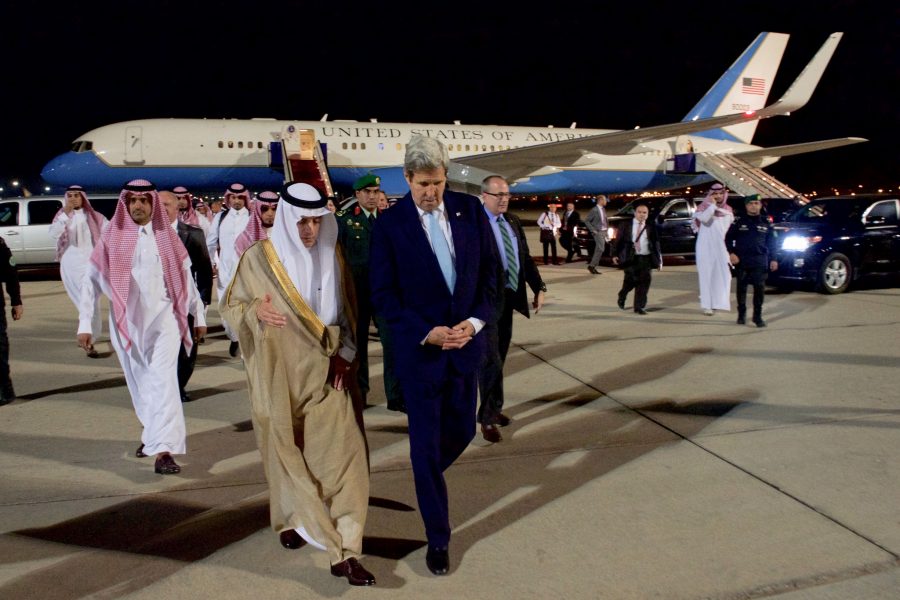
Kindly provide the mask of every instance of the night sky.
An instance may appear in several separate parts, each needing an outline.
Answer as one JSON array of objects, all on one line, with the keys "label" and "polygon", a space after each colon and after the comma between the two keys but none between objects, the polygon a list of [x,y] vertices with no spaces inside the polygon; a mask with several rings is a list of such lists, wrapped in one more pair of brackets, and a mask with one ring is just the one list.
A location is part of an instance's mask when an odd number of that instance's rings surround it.
[{"label": "night sky", "polygon": [[831,1],[817,2],[657,2],[589,3],[549,2],[539,11],[526,10],[521,2],[500,8],[485,3],[445,2],[417,5],[381,2],[358,8],[343,2],[245,2],[238,4],[181,1],[48,3],[5,0],[0,11],[3,25],[4,131],[0,179],[35,180],[46,161],[67,149],[74,138],[98,126],[131,119],[170,117],[317,119],[321,118],[416,122],[522,125],[627,129],[679,121],[761,30],[791,34],[768,104],[779,97],[832,31],[846,32],[809,105],[790,116],[762,120],[753,143],[766,146],[849,136],[868,137],[868,143],[783,159],[767,171],[801,191],[859,184],[897,188],[900,79],[900,8],[890,2]]}]

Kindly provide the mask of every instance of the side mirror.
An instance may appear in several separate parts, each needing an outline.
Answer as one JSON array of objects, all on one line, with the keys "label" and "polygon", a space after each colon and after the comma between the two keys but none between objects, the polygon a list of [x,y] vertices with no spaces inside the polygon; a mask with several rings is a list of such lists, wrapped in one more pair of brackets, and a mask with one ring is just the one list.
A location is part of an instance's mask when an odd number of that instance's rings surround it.
[{"label": "side mirror", "polygon": [[870,225],[880,225],[886,223],[886,218],[883,216],[870,216],[865,219],[865,224]]}]

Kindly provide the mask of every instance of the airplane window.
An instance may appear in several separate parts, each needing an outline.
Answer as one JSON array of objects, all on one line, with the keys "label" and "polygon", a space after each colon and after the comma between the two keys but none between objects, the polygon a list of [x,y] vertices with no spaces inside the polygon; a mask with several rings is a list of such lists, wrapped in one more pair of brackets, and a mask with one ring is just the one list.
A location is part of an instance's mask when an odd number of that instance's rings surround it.
[{"label": "airplane window", "polygon": [[465,151],[470,151],[470,145],[469,144],[465,145]]},{"label": "airplane window", "polygon": [[220,148],[224,148],[224,144],[223,141],[219,141],[218,143],[218,147]]},{"label": "airplane window", "polygon": [[18,225],[18,216],[19,202],[6,202],[4,203],[0,203],[0,225],[5,226],[13,226]]},{"label": "airplane window", "polygon": [[360,144],[360,149],[364,150],[366,149],[366,145],[364,142]]},{"label": "airplane window", "polygon": [[494,151],[495,150],[495,146],[493,145],[490,146],[491,151]]},{"label": "airplane window", "polygon": [[262,149],[263,147],[263,143],[260,141],[258,141],[257,144],[257,148]]},{"label": "airplane window", "polygon": [[357,148],[357,144],[354,142],[355,143],[351,143],[351,149],[356,150]]},{"label": "airplane window", "polygon": [[482,151],[486,151],[487,149],[486,145],[482,145],[481,148]]},{"label": "airplane window", "polygon": [[348,148],[348,144],[345,142],[343,142],[342,147],[342,149],[346,150]]},{"label": "airplane window", "polygon": [[233,141],[229,141],[228,144],[228,148],[234,148],[234,143]]},{"label": "airplane window", "polygon": [[238,141],[238,148],[243,148],[243,143],[242,141]]},{"label": "airplane window", "polygon": [[247,147],[248,149],[252,149],[253,147],[253,143],[252,141],[248,141],[247,143]]}]

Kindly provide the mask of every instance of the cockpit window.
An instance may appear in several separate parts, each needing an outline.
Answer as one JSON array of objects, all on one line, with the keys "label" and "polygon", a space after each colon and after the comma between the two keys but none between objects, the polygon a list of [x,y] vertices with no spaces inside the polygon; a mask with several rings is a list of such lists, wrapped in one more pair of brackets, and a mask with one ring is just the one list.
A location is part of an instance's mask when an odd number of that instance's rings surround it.
[{"label": "cockpit window", "polygon": [[87,152],[92,150],[92,141],[78,140],[73,143],[71,150],[74,152]]}]

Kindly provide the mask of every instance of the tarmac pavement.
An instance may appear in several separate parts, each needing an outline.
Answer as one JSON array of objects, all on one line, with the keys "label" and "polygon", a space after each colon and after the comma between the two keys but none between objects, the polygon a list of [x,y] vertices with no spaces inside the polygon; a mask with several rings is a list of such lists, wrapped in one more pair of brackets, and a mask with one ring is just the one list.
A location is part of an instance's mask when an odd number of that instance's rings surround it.
[{"label": "tarmac pavement", "polygon": [[[268,523],[267,489],[252,431],[242,362],[230,357],[215,309],[210,309],[210,332],[187,390],[195,400],[184,405],[189,437],[180,475],[155,475],[152,460],[132,457],[141,435],[118,362],[107,343],[98,343],[103,358],[88,360],[75,344],[76,314],[58,278],[43,275],[23,277],[24,319],[10,324],[13,380],[20,399],[0,409],[0,598],[372,598],[746,599],[813,600],[900,598],[900,369],[900,290],[878,280],[833,298],[804,291],[768,295],[765,307],[766,329],[734,324],[735,312],[704,316],[699,308],[695,266],[674,260],[654,274],[646,317],[615,307],[622,273],[606,265],[593,277],[582,262],[540,268],[549,288],[546,307],[529,321],[517,315],[505,373],[506,413],[514,419],[500,444],[488,445],[479,435],[447,474],[454,528],[449,577],[433,577],[425,567],[425,539],[412,484],[405,415],[385,410],[380,344],[370,340],[372,391],[364,415],[371,454],[371,496],[362,563],[379,579],[375,588],[353,588],[329,574],[326,554],[306,546],[293,552],[282,549]],[[536,229],[528,231],[532,254],[539,254]]]}]

